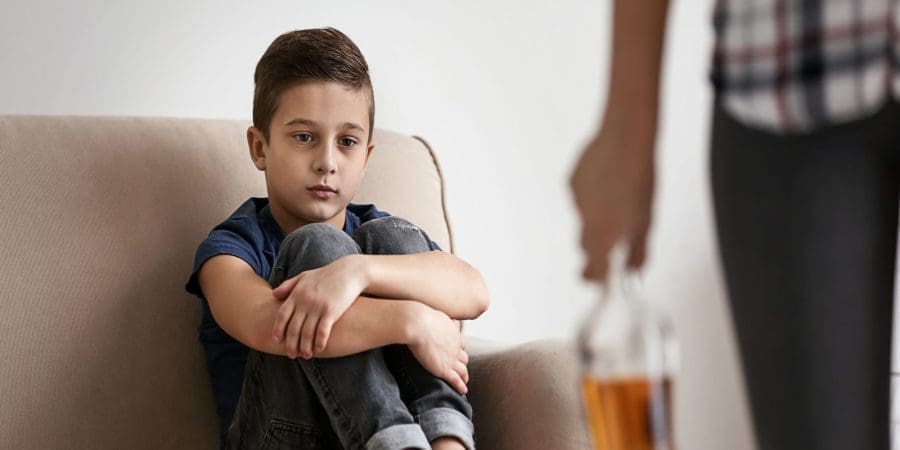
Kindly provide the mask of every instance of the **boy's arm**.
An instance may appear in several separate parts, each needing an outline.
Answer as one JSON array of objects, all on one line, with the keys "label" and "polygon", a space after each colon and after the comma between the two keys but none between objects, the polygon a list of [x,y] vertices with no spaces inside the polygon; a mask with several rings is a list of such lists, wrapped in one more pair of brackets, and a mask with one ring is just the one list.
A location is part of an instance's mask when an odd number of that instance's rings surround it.
[{"label": "boy's arm", "polygon": [[[288,356],[298,353],[297,347],[289,348],[290,343],[287,339],[275,342],[272,337],[273,324],[282,302],[274,297],[268,282],[257,275],[248,264],[236,256],[222,254],[211,258],[203,265],[198,274],[199,283],[216,321],[228,334],[249,347],[267,353]],[[422,311],[415,302],[394,300],[382,300],[359,297],[334,324],[333,333],[325,349],[315,352],[317,357],[339,357],[391,344],[412,344],[415,338],[413,327]]]},{"label": "boy's arm", "polygon": [[[446,314],[413,301],[373,299],[359,296],[333,325],[333,331],[325,346],[314,353],[317,358],[340,357],[391,344],[406,344],[423,367],[435,376],[442,378],[462,394],[467,392],[466,384],[469,378],[467,367],[468,357],[463,348],[462,337],[455,323]],[[273,324],[282,304],[272,293],[273,289],[242,260],[232,255],[218,255],[205,262],[198,275],[200,284],[215,319],[225,332],[252,349],[272,354],[288,356],[298,354],[299,341],[289,337],[276,342],[272,337]]]},{"label": "boy's arm", "polygon": [[[456,256],[442,251],[429,252],[404,255],[349,255],[344,263],[357,267],[355,271],[363,277],[363,291],[367,294],[385,298],[398,298],[415,300],[446,314],[451,318],[459,320],[475,319],[489,307],[489,292],[479,271]],[[275,295],[280,298],[295,288],[298,277],[286,281],[276,289]]]},{"label": "boy's arm", "polygon": [[432,251],[423,253],[403,255],[358,255],[366,261],[367,286],[365,292],[382,297],[413,299],[445,313],[453,319],[475,319],[487,310],[490,302],[488,289],[479,271],[458,257],[442,251]]}]

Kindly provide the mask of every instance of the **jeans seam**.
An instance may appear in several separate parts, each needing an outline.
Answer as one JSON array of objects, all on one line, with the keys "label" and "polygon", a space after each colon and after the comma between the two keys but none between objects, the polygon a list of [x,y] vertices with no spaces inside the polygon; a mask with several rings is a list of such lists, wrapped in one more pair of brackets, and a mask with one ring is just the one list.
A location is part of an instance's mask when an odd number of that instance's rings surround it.
[{"label": "jeans seam", "polygon": [[331,406],[338,417],[340,417],[342,427],[350,434],[354,441],[358,442],[362,442],[362,436],[360,431],[355,428],[347,416],[338,403],[321,373],[317,361],[313,359],[310,360],[312,371],[322,387],[323,396],[327,398]]},{"label": "jeans seam", "polygon": [[[404,385],[406,391],[415,399],[420,398],[419,392],[416,386],[412,381],[404,365],[402,360],[399,360],[397,366],[397,370]],[[411,404],[407,406],[418,422],[419,413],[418,408],[414,401]],[[408,350],[405,345],[396,350],[403,356],[403,350]]]}]

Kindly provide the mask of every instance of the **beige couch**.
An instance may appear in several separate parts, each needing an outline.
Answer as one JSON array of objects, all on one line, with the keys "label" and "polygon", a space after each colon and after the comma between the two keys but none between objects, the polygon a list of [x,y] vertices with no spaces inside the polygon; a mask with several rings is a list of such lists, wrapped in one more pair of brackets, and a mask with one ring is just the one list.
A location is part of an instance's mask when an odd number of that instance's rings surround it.
[{"label": "beige couch", "polygon": [[[197,332],[199,302],[182,289],[196,247],[209,230],[249,196],[265,196],[264,179],[248,160],[244,135],[247,123],[236,121],[158,118],[0,117],[0,232],[0,406],[0,447],[20,449],[214,449],[218,446],[214,403]],[[512,347],[499,346],[470,337],[470,397],[475,413],[476,438],[480,449],[582,449],[588,442],[577,392],[577,364],[570,344],[560,341],[540,341]],[[422,226],[446,250],[455,248],[444,202],[443,178],[430,148],[421,140],[385,131],[376,133],[379,144],[357,201],[371,203]]]}]

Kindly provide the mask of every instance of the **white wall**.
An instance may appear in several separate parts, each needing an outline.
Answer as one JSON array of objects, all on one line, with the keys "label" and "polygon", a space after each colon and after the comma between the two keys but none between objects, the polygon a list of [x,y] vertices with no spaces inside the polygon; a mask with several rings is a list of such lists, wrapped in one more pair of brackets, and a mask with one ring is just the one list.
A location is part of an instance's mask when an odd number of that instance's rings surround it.
[{"label": "white wall", "polygon": [[[377,126],[426,136],[437,150],[446,173],[449,205],[457,236],[458,253],[483,271],[493,294],[492,309],[468,327],[469,334],[510,342],[572,335],[594,293],[579,281],[581,257],[577,247],[577,227],[566,184],[571,165],[597,120],[605,88],[610,0],[509,1],[401,2],[262,2],[162,1],[145,4],[132,1],[40,2],[3,4],[0,26],[0,114],[152,115],[250,119],[253,69],[260,55],[275,36],[290,29],[331,25],[345,31],[358,43],[369,61],[377,96]],[[675,1],[666,68],[659,192],[647,280],[649,294],[672,311],[683,347],[683,370],[677,386],[680,445],[682,449],[751,449],[746,410],[739,384],[735,351],[713,239],[706,162],[709,92],[705,77],[710,41],[709,0]]]}]

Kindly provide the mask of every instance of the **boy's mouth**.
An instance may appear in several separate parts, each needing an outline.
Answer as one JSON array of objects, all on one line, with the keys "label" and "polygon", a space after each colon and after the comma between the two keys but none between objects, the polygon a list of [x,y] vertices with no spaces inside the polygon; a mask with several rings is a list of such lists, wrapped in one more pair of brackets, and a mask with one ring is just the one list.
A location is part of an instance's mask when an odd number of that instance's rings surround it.
[{"label": "boy's mouth", "polygon": [[336,189],[328,185],[324,184],[320,184],[308,188],[309,190],[324,191],[330,192],[337,193]]},{"label": "boy's mouth", "polygon": [[334,188],[330,186],[323,184],[319,184],[306,189],[312,194],[313,197],[320,199],[329,199],[336,195],[338,191]]}]

